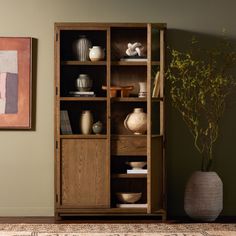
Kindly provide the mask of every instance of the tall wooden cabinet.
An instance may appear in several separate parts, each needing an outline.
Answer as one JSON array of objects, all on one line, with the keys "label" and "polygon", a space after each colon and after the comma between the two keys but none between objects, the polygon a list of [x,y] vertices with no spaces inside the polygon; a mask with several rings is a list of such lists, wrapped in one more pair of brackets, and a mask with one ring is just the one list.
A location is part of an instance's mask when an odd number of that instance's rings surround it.
[{"label": "tall wooden cabinet", "polygon": [[[96,215],[155,215],[165,219],[166,215],[165,166],[165,151],[164,147],[165,139],[164,112],[164,41],[166,24],[129,23],[55,23],[55,30],[55,214],[58,218],[69,216]],[[86,35],[93,45],[100,46],[105,49],[105,56],[103,60],[97,61],[79,61],[75,56],[73,49],[74,42],[78,39],[80,35]],[[142,108],[147,115],[147,133],[139,135],[135,135],[124,127],[124,121],[127,115],[133,112],[134,108]],[[94,121],[101,121],[103,125],[102,134],[92,134],[81,134],[80,123],[81,112],[85,110],[91,111]],[[92,97],[80,96],[72,96],[70,92],[76,90],[75,82],[79,74],[88,74],[94,83],[92,89],[97,96]],[[120,60],[125,54],[128,43],[140,42],[143,46],[143,53],[147,59],[139,60]],[[140,200],[135,204],[121,206],[116,193],[142,193]],[[127,174],[127,169],[130,169],[127,163],[132,161],[139,162],[147,162],[147,173]],[[129,96],[123,96],[118,92],[117,96],[112,96],[111,89],[115,86],[134,86]],[[71,128],[71,132],[62,132],[62,111],[66,111],[68,116],[67,123]],[[155,77],[159,71],[159,84],[160,91],[158,97],[152,96]],[[139,97],[139,82],[147,82],[147,97]],[[106,85],[106,90],[101,88]]]}]

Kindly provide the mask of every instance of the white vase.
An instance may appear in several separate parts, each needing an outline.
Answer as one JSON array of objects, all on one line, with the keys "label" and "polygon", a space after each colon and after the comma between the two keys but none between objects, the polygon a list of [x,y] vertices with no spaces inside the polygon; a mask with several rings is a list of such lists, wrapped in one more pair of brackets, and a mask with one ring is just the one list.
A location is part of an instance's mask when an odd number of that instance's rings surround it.
[{"label": "white vase", "polygon": [[104,49],[103,49],[99,46],[94,46],[91,48],[89,48],[89,57],[91,61],[98,61],[104,59]]},{"label": "white vase", "polygon": [[223,208],[223,184],[220,178],[216,172],[209,172],[195,171],[191,176],[188,181],[185,189],[184,204],[184,208],[187,215],[194,219],[203,221],[208,222],[214,221],[219,215]]},{"label": "white vase", "polygon": [[78,90],[82,92],[86,91],[90,91],[92,87],[92,81],[88,75],[86,74],[80,74],[78,78],[76,80],[76,86]]},{"label": "white vase", "polygon": [[132,132],[136,135],[138,135],[145,134],[147,130],[147,115],[144,111],[143,113],[143,108],[134,108],[134,109],[133,113],[128,114],[124,122],[124,124],[125,128]]},{"label": "white vase", "polygon": [[90,41],[90,40],[87,39],[85,35],[81,35],[78,40],[75,41],[73,46],[74,52],[76,56],[76,58],[80,61],[88,61],[89,59],[89,49],[92,45]]},{"label": "white vase", "polygon": [[91,134],[92,130],[93,121],[93,117],[91,111],[89,110],[84,110],[81,115],[80,124],[81,133],[86,135]]},{"label": "white vase", "polygon": [[139,82],[139,89],[140,87],[139,92],[139,96],[140,98],[148,96],[147,95],[147,83],[145,82]]}]

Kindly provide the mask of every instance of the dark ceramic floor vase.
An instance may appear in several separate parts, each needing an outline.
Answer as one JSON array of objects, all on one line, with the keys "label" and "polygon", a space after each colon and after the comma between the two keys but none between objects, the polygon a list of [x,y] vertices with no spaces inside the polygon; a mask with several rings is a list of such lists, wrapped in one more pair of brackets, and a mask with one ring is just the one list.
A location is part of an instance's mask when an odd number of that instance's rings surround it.
[{"label": "dark ceramic floor vase", "polygon": [[191,176],[187,183],[185,191],[184,208],[187,215],[194,219],[207,222],[214,221],[219,215],[223,208],[223,184],[219,176],[214,172],[207,172],[195,171]]}]

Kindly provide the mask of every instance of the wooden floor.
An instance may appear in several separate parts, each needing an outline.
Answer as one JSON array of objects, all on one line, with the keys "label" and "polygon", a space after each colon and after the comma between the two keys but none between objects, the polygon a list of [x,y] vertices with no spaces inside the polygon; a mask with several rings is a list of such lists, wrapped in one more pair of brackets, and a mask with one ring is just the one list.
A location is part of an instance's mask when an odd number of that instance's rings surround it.
[{"label": "wooden floor", "polygon": [[[111,217],[107,216],[109,217],[102,217],[98,219],[98,217],[69,218],[61,220],[62,221],[56,221],[54,217],[0,217],[0,224],[16,224],[20,223],[33,224],[53,224],[58,223],[56,224],[75,223],[81,224],[84,223],[102,223],[100,224],[109,223],[125,223],[129,224],[134,223],[152,223],[164,223],[159,219],[153,218],[135,217],[129,218],[131,217]],[[170,224],[175,223],[179,224],[184,223],[197,223],[185,218],[179,218],[177,219],[169,220],[165,222]],[[236,223],[236,217],[221,217],[214,223]]]}]

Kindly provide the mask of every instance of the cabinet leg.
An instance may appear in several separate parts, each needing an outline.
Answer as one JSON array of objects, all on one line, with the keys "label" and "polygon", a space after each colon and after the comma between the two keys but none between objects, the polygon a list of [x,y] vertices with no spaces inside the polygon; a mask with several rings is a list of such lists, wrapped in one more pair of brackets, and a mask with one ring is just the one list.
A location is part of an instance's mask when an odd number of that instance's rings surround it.
[{"label": "cabinet leg", "polygon": [[62,218],[59,213],[55,213],[55,221],[61,221],[62,219]]},{"label": "cabinet leg", "polygon": [[165,212],[162,216],[162,220],[163,222],[167,220],[167,214]]}]

